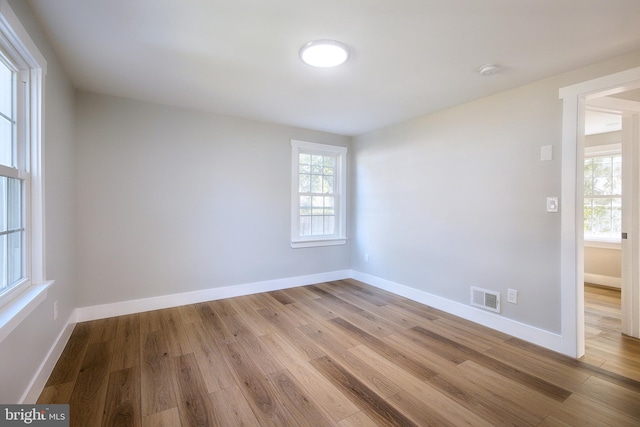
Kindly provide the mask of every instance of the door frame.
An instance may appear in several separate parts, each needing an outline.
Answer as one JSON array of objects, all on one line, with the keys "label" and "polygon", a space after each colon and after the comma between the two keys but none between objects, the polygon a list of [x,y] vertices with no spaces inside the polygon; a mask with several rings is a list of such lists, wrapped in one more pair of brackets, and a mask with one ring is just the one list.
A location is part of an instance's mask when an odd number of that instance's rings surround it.
[{"label": "door frame", "polygon": [[561,263],[560,267],[561,305],[561,352],[571,357],[578,358],[585,354],[584,307],[584,260],[583,217],[583,178],[583,169],[578,167],[578,161],[584,158],[585,103],[591,97],[601,97],[626,91],[640,87],[640,67],[561,88],[558,95],[563,102],[562,138],[561,232]]}]

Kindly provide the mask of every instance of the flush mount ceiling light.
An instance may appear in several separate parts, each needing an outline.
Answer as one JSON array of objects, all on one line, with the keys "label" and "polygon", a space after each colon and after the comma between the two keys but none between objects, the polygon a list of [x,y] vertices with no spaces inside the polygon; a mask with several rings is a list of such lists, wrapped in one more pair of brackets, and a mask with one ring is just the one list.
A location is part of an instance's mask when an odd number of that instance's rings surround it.
[{"label": "flush mount ceiling light", "polygon": [[498,65],[494,64],[486,64],[488,65],[484,65],[478,69],[478,71],[481,75],[486,76],[490,76],[495,74],[499,72],[500,68]]},{"label": "flush mount ceiling light", "polygon": [[315,67],[326,68],[338,66],[348,60],[349,56],[349,49],[343,43],[333,40],[315,40],[306,44],[301,48],[299,53],[301,60],[307,64]]}]

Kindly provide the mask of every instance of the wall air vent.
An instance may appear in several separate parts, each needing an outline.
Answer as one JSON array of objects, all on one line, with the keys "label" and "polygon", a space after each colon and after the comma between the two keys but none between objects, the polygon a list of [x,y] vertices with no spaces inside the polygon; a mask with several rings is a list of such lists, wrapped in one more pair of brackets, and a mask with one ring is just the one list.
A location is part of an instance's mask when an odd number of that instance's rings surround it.
[{"label": "wall air vent", "polygon": [[471,287],[470,302],[471,305],[495,312],[500,313],[500,293],[488,290],[475,287]]}]

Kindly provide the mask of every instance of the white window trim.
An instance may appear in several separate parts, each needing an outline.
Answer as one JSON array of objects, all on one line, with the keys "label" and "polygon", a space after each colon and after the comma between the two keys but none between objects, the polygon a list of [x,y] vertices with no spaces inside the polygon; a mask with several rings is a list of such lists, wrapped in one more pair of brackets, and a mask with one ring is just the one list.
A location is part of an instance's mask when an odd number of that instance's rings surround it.
[{"label": "white window trim", "polygon": [[[608,238],[589,235],[585,234],[584,237],[584,246],[587,247],[611,249],[621,249],[621,237],[617,238]],[[597,146],[585,147],[584,155],[585,159],[590,157],[609,156],[621,154],[622,150],[622,143],[612,143],[614,144],[599,145]]]},{"label": "white window trim", "polygon": [[621,239],[611,239],[599,238],[592,236],[586,236],[585,234],[584,245],[586,247],[600,248],[609,249],[616,249],[621,250]]},{"label": "white window trim", "polygon": [[591,157],[612,155],[621,154],[622,150],[621,143],[612,143],[614,144],[599,145],[597,146],[585,147],[584,157],[586,158]]},{"label": "white window trim", "polygon": [[[291,248],[298,248],[315,247],[324,246],[343,245],[347,243],[346,230],[346,199],[347,147],[315,143],[296,140],[291,140],[292,150],[291,225]],[[336,195],[336,203],[338,207],[337,218],[337,231],[335,235],[330,237],[314,236],[304,237],[299,235],[299,200],[298,196],[299,182],[299,168],[298,163],[299,155],[300,151],[307,152],[338,154],[337,175],[339,181],[335,183]]]},{"label": "white window trim", "polygon": [[45,279],[44,204],[44,182],[42,150],[43,84],[47,66],[46,60],[28,34],[6,0],[0,0],[0,42],[5,50],[14,57],[21,59],[29,70],[27,90],[29,110],[24,112],[28,117],[27,125],[19,131],[24,132],[29,153],[23,158],[29,171],[29,182],[25,193],[26,215],[25,221],[26,231],[26,245],[25,268],[27,280],[8,291],[0,300],[0,343],[46,298],[48,288],[54,283]]}]

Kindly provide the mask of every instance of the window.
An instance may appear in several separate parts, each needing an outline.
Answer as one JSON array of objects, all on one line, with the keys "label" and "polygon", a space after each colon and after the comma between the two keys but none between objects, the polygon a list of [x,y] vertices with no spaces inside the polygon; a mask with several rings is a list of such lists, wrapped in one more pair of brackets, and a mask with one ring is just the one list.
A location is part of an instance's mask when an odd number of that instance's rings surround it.
[{"label": "window", "polygon": [[292,209],[291,244],[293,248],[346,244],[346,162],[347,148],[343,147],[292,140]]},{"label": "window", "polygon": [[46,290],[53,282],[44,280],[43,207],[41,141],[42,91],[46,62],[10,7],[6,0],[0,0],[0,342],[46,297]]},{"label": "window", "polygon": [[585,240],[619,242],[621,235],[621,218],[622,159],[619,144],[605,150],[601,147],[587,149],[585,153],[584,166],[584,228]]},{"label": "window", "polygon": [[23,189],[27,175],[21,165],[24,164],[23,153],[18,150],[16,91],[16,81],[17,69],[4,58],[0,58],[0,133],[0,295],[25,279],[24,263],[25,257],[24,248],[25,232],[23,215],[24,207]]}]

